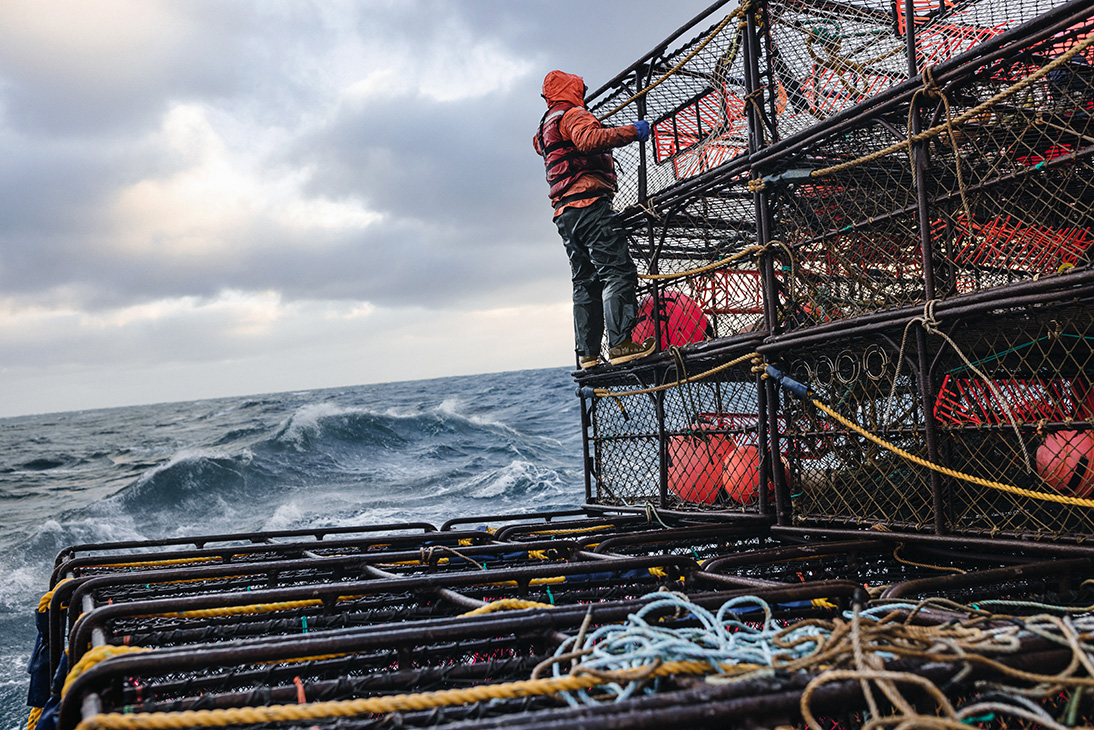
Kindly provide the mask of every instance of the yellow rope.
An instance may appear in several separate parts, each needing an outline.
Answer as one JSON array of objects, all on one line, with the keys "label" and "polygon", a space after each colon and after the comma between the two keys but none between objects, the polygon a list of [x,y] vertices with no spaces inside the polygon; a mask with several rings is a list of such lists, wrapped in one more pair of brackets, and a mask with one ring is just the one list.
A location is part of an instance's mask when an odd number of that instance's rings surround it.
[{"label": "yellow rope", "polygon": [[819,177],[842,171],[880,158],[904,149],[913,143],[933,138],[972,118],[977,116],[1000,101],[1035,82],[1057,68],[1069,62],[1073,58],[1094,43],[1094,35],[1091,35],[1051,62],[1029,76],[994,95],[984,102],[952,119],[905,139],[891,146],[856,159],[810,172],[811,177]]},{"label": "yellow rope", "polygon": [[84,654],[68,673],[62,688],[62,697],[66,694],[72,682],[84,672],[100,662],[115,656],[127,653],[146,651],[144,647],[103,645],[94,647]]},{"label": "yellow rope", "polygon": [[26,730],[35,730],[43,710],[41,707],[33,707],[30,712],[26,726]]},{"label": "yellow rope", "polygon": [[1094,499],[1085,499],[1050,493],[1039,492],[966,474],[934,463],[905,451],[862,428],[816,399],[811,399],[814,406],[845,426],[883,448],[911,462],[956,479],[1017,495],[1039,500],[1081,507],[1094,507]]},{"label": "yellow rope", "polygon": [[701,267],[681,272],[664,274],[639,274],[637,278],[648,280],[665,280],[683,278],[689,276],[706,272],[717,268],[754,253],[763,252],[764,246],[754,245],[746,248],[741,251],[714,263]]},{"label": "yellow rope", "polygon": [[[264,613],[319,606],[323,606],[323,601],[319,599],[305,599],[303,600],[233,606],[152,614],[152,616],[178,618],[201,618]],[[338,597],[339,600],[352,597]]]},{"label": "yellow rope", "polygon": [[58,582],[54,587],[43,595],[39,602],[37,612],[42,613],[46,612],[48,609],[55,591],[64,583],[72,579],[67,577]]},{"label": "yellow rope", "polygon": [[510,598],[490,602],[485,605],[462,614],[461,617],[468,617],[482,615],[504,610],[517,610],[531,608],[555,608],[551,605],[529,600]]},{"label": "yellow rope", "polygon": [[637,390],[621,392],[614,392],[604,388],[594,388],[594,394],[599,397],[610,397],[619,398],[656,392],[664,390],[700,380],[710,376],[758,356],[758,352],[751,352],[733,360],[701,373],[661,385]]},{"label": "yellow rope", "polygon": [[892,553],[893,558],[899,563],[911,566],[961,574],[965,574],[967,570],[952,566],[943,566],[917,562],[906,559],[900,556],[899,552],[905,543],[900,543],[894,549]]},{"label": "yellow rope", "polygon": [[606,120],[637,99],[646,94],[674,74],[696,55],[712,40],[716,37],[731,20],[747,11],[749,5],[744,3],[728,15],[721,22],[697,47],[671,69],[648,86],[639,91],[610,111],[599,117],[600,122]]},{"label": "yellow rope", "polygon": [[[288,721],[301,721],[386,713],[403,710],[424,710],[437,707],[459,705],[495,699],[507,699],[554,694],[565,691],[577,691],[616,681],[630,681],[613,673],[597,673],[566,676],[420,693],[312,703],[261,707],[136,714],[110,713],[97,715],[83,721],[77,726],[77,730],[172,730],[197,727],[221,727],[238,724],[253,724]],[[648,666],[629,671],[655,676],[688,673],[694,674],[710,672],[712,668],[708,662],[668,662],[654,668]]]},{"label": "yellow rope", "polygon": [[590,532],[594,532],[612,529],[614,525],[597,525],[592,527],[546,530],[538,530],[529,532],[530,535],[559,535],[574,534]]}]

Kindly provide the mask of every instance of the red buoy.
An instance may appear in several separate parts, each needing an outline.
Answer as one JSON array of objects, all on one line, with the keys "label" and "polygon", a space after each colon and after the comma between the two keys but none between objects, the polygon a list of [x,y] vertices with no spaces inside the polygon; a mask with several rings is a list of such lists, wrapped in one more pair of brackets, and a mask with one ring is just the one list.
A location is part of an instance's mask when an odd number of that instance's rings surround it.
[{"label": "red buoy", "polygon": [[759,488],[760,476],[759,478],[760,453],[758,447],[751,445],[736,447],[727,456],[724,463],[722,478],[722,482],[728,497],[739,504],[750,504],[754,502]]},{"label": "red buoy", "polygon": [[1036,451],[1036,470],[1047,485],[1064,495],[1083,498],[1094,492],[1094,433],[1070,430],[1051,433]]},{"label": "red buoy", "polygon": [[[753,504],[757,502],[757,494],[759,490],[761,453],[759,448],[754,445],[737,446],[726,458],[723,471],[723,486],[728,497],[734,501],[743,505]],[[788,483],[790,478],[789,466],[785,457],[782,457],[783,472]]]},{"label": "red buoy", "polygon": [[[656,315],[661,323],[662,347],[681,346],[705,339],[709,323],[703,311],[696,302],[683,293],[670,291],[661,293],[660,307]],[[639,306],[637,323],[632,332],[632,338],[636,343],[654,335],[655,330],[654,313],[654,300],[652,296],[646,296]]]},{"label": "red buoy", "polygon": [[728,455],[734,450],[734,443],[723,434],[703,434],[699,435],[679,435],[670,437],[668,443],[668,485],[672,492],[686,501],[699,504],[714,504],[723,486],[724,464]]}]

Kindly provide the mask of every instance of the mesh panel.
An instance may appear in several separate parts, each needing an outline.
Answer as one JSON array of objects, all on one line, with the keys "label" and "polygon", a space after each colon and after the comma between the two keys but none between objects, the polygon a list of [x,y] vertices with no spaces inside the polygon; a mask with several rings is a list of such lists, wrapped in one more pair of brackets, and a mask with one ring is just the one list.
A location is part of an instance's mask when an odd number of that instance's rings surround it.
[{"label": "mesh panel", "polygon": [[[860,426],[920,458],[929,458],[924,414],[929,412],[936,425],[937,463],[962,474],[1034,492],[1034,496],[1010,493],[953,475],[939,476],[946,529],[964,532],[1088,536],[1093,534],[1090,510],[1038,499],[1036,495],[1085,497],[1094,492],[1094,480],[1087,466],[1092,458],[1090,369],[1094,367],[1089,306],[1026,309],[1012,308],[965,320],[928,340],[924,358],[930,365],[931,392],[924,398],[913,370],[920,359],[915,339],[896,327],[877,336],[809,350],[790,362],[789,371],[810,383],[817,398]],[[787,395],[781,404],[788,415],[788,448],[795,512],[803,522],[885,523],[918,529],[931,527],[934,519],[932,474],[836,423],[810,405]]]},{"label": "mesh panel", "polygon": [[[795,514],[807,519],[871,524],[879,522],[918,529],[932,524],[931,488],[926,474],[911,468],[905,461],[864,438],[834,423],[811,405],[785,394],[780,404],[787,416],[788,455]],[[897,380],[891,406],[889,399],[896,371],[897,354],[883,338],[876,341],[845,342],[798,353],[788,371],[810,385],[817,398],[871,432],[884,434],[886,439],[907,451],[925,458],[921,399],[906,367]],[[914,357],[916,353],[906,349],[905,355]]]},{"label": "mesh panel", "polygon": [[[953,348],[945,348],[938,359],[939,390],[932,408],[941,425],[945,456],[954,468],[1039,492],[1084,498],[1094,492],[1094,472],[1090,471],[1094,442],[1091,426],[1094,409],[1089,375],[1094,367],[1094,338],[1090,334],[1093,323],[1089,306],[1032,312],[1010,311],[1003,316],[957,326],[951,335],[970,362],[966,363]],[[1091,510],[1026,498],[956,480],[950,487],[951,521],[956,527],[993,532],[1094,535]]]},{"label": "mesh panel", "polygon": [[[685,510],[724,509],[735,511],[756,511],[760,500],[761,466],[757,386],[747,361],[709,377],[655,392],[619,386],[607,388],[592,415],[594,456],[594,496],[599,503],[619,505],[651,504]],[[722,367],[732,360],[714,357],[689,369],[682,360],[665,371],[663,380],[685,380]],[[657,426],[660,409],[666,447],[661,453],[661,435]],[[664,498],[662,494],[662,463],[664,467]]]}]

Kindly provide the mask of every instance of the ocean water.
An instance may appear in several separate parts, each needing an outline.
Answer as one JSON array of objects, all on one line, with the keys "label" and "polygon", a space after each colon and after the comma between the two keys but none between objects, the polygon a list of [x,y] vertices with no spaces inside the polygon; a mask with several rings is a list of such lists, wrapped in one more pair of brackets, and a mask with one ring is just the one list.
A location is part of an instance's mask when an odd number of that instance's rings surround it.
[{"label": "ocean water", "polygon": [[33,616],[58,550],[70,544],[202,534],[416,521],[440,525],[451,517],[574,508],[583,502],[579,408],[572,379],[564,368],[474,376],[0,419],[0,730],[19,728],[26,718],[27,663],[34,639]]}]

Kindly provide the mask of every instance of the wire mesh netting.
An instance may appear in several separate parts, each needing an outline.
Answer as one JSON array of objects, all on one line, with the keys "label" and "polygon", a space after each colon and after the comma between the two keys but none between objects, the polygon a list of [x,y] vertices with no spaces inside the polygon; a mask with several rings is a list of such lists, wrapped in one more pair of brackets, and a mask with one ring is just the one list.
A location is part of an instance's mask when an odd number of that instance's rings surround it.
[{"label": "wire mesh netting", "polygon": [[[593,466],[595,498],[601,504],[674,506],[680,504],[706,504],[739,511],[755,511],[765,493],[760,487],[760,450],[757,382],[748,361],[720,371],[717,376],[680,387],[658,390],[620,386],[606,388],[591,415],[597,457]],[[687,369],[681,360],[672,371],[676,378],[688,378]]]},{"label": "wire mesh netting", "polygon": [[[673,385],[664,393],[619,397],[633,388],[626,372],[579,375],[595,389],[589,401],[590,500],[612,505],[642,504],[687,511],[759,511],[783,523],[889,525],[912,529],[1083,537],[1090,535],[1087,466],[1094,461],[1085,384],[1094,374],[1084,343],[1093,335],[1082,305],[1044,317],[1036,308],[1053,300],[1087,301],[1091,291],[1092,193],[1090,121],[1094,106],[1094,14],[1084,2],[920,1],[885,4],[775,0],[717,7],[593,95],[589,108],[611,124],[637,116],[652,123],[650,141],[621,150],[620,192],[614,201],[630,232],[643,286],[641,335],[656,335],[661,354],[629,367],[640,382]],[[746,369],[708,375],[700,364],[725,363],[748,348],[804,384],[800,396],[776,395]],[[884,442],[874,441],[813,407],[814,396]],[[994,364],[993,357],[1016,349],[1028,358],[1019,366]],[[1047,350],[1049,320],[1064,334]],[[979,313],[975,324],[960,319],[970,306]],[[994,326],[1014,311],[1014,326]]]},{"label": "wire mesh netting", "polygon": [[[931,486],[928,474],[876,444],[840,426],[806,402],[793,397],[784,397],[782,406],[787,418],[787,452],[795,514],[802,520],[825,520],[855,523],[868,526],[879,523],[916,529],[930,527],[933,519]],[[906,366],[897,374],[898,352],[885,337],[871,340],[846,341],[795,353],[787,371],[808,384],[818,398],[872,433],[883,433],[887,441],[921,458],[926,458],[922,404],[915,378]],[[917,354],[906,347],[904,355],[910,358]]]},{"label": "wire mesh netting", "polygon": [[[986,321],[961,323],[949,334],[962,348],[942,348],[935,369],[940,383],[931,408],[940,425],[944,456],[956,469],[984,475],[1020,487],[1068,497],[1088,497],[1094,490],[1094,473],[1090,470],[1093,410],[1090,374],[1094,369],[1094,344],[1091,308],[1087,305],[1038,312],[1010,311]],[[1094,535],[1092,511],[1057,502],[1036,501],[959,480],[952,483],[949,502],[951,524],[993,532]]]},{"label": "wire mesh netting", "polygon": [[[931,528],[937,516],[949,531],[1080,537],[1094,534],[1090,511],[1065,499],[1088,496],[1094,488],[1088,467],[1091,414],[1089,373],[1094,366],[1090,306],[1086,305],[999,309],[963,320],[924,341],[923,348],[906,332],[918,324],[894,325],[876,335],[796,352],[787,369],[811,385],[816,397],[862,427],[920,458],[931,457],[930,439],[935,441],[933,461],[957,473],[940,475],[915,464],[836,422],[798,398],[785,397],[782,405],[788,415],[788,454],[796,514],[801,521],[899,525],[915,529]],[[944,498],[941,515],[932,500],[937,486]],[[936,432],[929,439],[924,414],[932,417]],[[924,380],[918,376],[922,364],[930,368]],[[921,380],[932,385],[924,399]]]},{"label": "wire mesh netting", "polygon": [[[786,325],[792,328],[921,301],[1002,286],[1088,264],[1091,190],[1086,141],[1094,93],[1086,49],[1072,57],[1094,26],[1087,21],[994,61],[977,65],[961,77],[942,85],[929,76],[915,104],[868,116],[852,128],[819,143],[793,162],[796,181],[776,187],[773,237],[787,244],[782,267]],[[919,195],[924,196],[926,220],[920,225]]]}]

